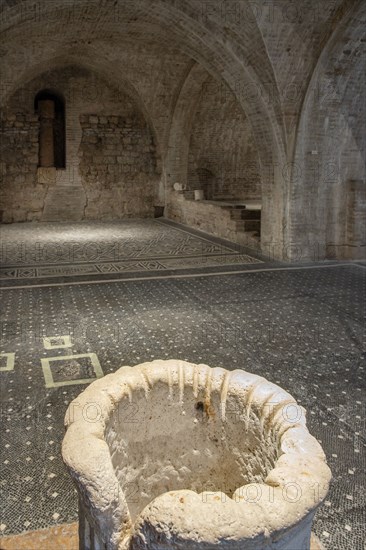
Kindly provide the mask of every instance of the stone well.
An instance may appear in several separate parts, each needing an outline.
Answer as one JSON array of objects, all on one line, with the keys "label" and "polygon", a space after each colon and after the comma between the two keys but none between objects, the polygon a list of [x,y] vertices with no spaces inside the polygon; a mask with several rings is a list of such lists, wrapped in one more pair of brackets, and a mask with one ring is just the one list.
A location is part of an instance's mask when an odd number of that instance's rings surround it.
[{"label": "stone well", "polygon": [[232,550],[261,549],[282,549],[301,550],[310,548],[311,527],[314,514],[326,495],[331,476],[322,448],[306,429],[305,412],[288,393],[261,377],[239,370],[230,371],[176,360],[148,362],[134,367],[123,367],[116,372],[94,382],[69,405],[65,420],[67,429],[62,448],[63,459],[76,484],[79,495],[80,548],[117,550],[210,549],[223,548]]}]

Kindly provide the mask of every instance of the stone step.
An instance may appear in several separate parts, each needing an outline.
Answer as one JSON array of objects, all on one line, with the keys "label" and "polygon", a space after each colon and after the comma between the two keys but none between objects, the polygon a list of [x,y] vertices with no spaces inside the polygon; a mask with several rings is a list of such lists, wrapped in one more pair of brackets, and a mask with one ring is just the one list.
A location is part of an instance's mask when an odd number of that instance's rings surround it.
[{"label": "stone step", "polygon": [[261,224],[260,220],[252,220],[248,219],[250,220],[233,220],[237,231],[242,231],[246,232],[251,231],[255,231],[259,233]]},{"label": "stone step", "polygon": [[237,239],[236,239],[238,243],[244,245],[244,246],[253,247],[253,249],[259,250],[260,246],[260,237],[257,232],[253,231],[254,232],[247,231],[249,232],[238,232],[237,235]]},{"label": "stone step", "polygon": [[245,208],[233,208],[230,213],[232,219],[239,220],[260,220],[261,218],[261,211],[259,210],[249,210]]},{"label": "stone step", "polygon": [[244,233],[249,237],[252,237],[257,240],[259,240],[260,235],[259,235],[258,231],[248,231]]},{"label": "stone step", "polygon": [[212,200],[222,200],[235,201],[236,199],[235,197],[229,194],[221,193],[223,194],[216,194],[214,195]]}]

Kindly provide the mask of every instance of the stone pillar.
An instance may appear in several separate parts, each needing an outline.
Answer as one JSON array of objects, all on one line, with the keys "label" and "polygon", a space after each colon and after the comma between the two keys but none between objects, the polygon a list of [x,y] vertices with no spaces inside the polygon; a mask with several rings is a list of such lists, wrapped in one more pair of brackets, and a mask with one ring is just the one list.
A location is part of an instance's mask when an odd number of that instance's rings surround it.
[{"label": "stone pillar", "polygon": [[346,255],[347,259],[364,259],[366,252],[366,186],[364,180],[349,180],[347,183],[347,197],[346,236],[347,250]]},{"label": "stone pillar", "polygon": [[40,129],[39,152],[39,162],[41,167],[54,167],[54,136],[53,123],[55,115],[55,108],[53,100],[40,100],[38,105],[40,116]]}]

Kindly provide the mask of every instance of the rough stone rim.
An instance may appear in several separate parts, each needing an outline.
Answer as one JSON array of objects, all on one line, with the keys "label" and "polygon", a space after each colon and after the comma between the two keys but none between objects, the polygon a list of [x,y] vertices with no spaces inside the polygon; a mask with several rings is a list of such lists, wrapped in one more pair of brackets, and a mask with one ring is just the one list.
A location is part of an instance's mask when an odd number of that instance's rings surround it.
[{"label": "rough stone rim", "polygon": [[[264,481],[264,485],[283,491],[286,484],[301,483],[301,497],[294,507],[284,506],[283,514],[277,509],[276,521],[270,513],[271,505],[262,506],[265,520],[267,516],[270,533],[280,532],[297,524],[319,506],[327,494],[331,477],[322,448],[306,427],[305,410],[299,406],[291,395],[278,386],[257,375],[240,370],[228,371],[221,368],[212,368],[203,364],[196,365],[180,360],[156,360],[132,367],[126,366],[92,383],[69,405],[65,418],[66,433],[62,446],[63,459],[83,496],[85,507],[96,525],[100,526],[103,539],[108,540],[117,547],[130,538],[133,528],[127,503],[113,468],[108,445],[104,438],[106,424],[121,399],[126,396],[132,397],[132,390],[144,390],[147,400],[155,382],[167,382],[171,396],[174,386],[179,386],[179,399],[183,402],[185,384],[190,380],[196,391],[208,388],[199,383],[210,379],[210,390],[220,388],[222,392],[234,391],[241,394],[244,405],[263,412],[268,402],[277,404],[268,408],[269,414],[262,414],[263,422],[270,422],[279,435],[280,456]],[[294,405],[303,412],[297,422],[287,422],[281,415],[281,409],[288,405]],[[97,419],[91,422],[86,419],[85,412],[92,404],[97,404]],[[258,534],[257,526],[249,524],[239,536],[254,537]],[[250,505],[245,501],[236,505],[245,506],[250,518]],[[198,496],[194,491],[188,491]],[[286,526],[283,519],[285,514]]]}]

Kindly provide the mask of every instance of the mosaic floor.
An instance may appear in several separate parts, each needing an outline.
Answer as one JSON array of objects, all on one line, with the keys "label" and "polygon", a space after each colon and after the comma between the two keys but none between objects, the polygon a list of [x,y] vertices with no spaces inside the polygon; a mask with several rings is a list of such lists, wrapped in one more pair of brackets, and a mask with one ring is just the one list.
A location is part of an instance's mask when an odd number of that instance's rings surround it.
[{"label": "mosaic floor", "polygon": [[0,533],[7,535],[77,521],[77,495],[59,457],[63,434],[63,418],[68,405],[90,381],[127,364],[131,365],[157,358],[177,358],[231,369],[242,368],[261,375],[285,388],[306,408],[310,432],[322,443],[333,474],[332,487],[325,503],[317,513],[313,529],[328,550],[364,550],[366,530],[365,429],[365,294],[366,270],[363,264],[338,265],[269,269],[262,263],[245,273],[219,274],[171,278],[88,283],[88,276],[80,284],[46,285],[31,284],[17,288],[4,286],[0,293],[2,306],[0,362],[1,424],[1,508]]},{"label": "mosaic floor", "polygon": [[101,223],[89,223],[55,224],[51,223],[6,225],[1,228],[1,257],[0,280],[20,280],[44,278],[76,277],[90,275],[102,276],[128,273],[220,267],[241,264],[259,264],[262,260],[248,254],[243,248],[176,224],[150,219]]}]

